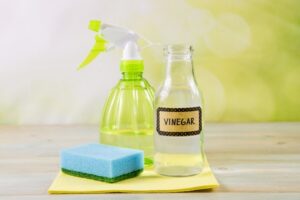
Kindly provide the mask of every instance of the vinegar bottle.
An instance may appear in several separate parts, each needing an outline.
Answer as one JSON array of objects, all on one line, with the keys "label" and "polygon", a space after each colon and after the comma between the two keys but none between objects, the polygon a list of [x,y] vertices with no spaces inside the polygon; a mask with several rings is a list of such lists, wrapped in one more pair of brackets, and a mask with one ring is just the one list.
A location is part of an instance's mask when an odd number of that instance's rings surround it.
[{"label": "vinegar bottle", "polygon": [[165,49],[167,59],[166,74],[165,80],[159,89],[156,94],[154,106],[155,112],[155,120],[156,130],[154,135],[155,147],[155,154],[154,158],[155,170],[158,174],[169,176],[188,176],[200,173],[203,167],[204,158],[203,147],[202,114],[202,98],[195,80],[194,76],[192,58],[192,47],[187,45],[168,45]]}]

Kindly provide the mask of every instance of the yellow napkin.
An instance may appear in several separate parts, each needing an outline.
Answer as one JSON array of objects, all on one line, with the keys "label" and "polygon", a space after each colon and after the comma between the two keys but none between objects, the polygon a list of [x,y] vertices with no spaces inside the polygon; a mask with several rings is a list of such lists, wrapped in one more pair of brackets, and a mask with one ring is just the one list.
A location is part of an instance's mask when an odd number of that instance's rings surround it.
[{"label": "yellow napkin", "polygon": [[131,193],[149,193],[172,192],[181,192],[215,188],[219,186],[219,185],[210,168],[207,161],[203,170],[200,174],[194,176],[184,177],[172,177],[162,176],[157,174],[151,169],[146,169],[140,176],[115,183],[107,183],[88,179],[71,176],[60,172],[53,182],[48,191],[51,194],[85,194],[108,193],[118,192]]}]

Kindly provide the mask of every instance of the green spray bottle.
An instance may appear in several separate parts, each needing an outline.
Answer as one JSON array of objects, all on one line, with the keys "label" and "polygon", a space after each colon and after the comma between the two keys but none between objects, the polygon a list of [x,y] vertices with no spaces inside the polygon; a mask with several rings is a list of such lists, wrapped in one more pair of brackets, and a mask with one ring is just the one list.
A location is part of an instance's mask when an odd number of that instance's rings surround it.
[{"label": "green spray bottle", "polygon": [[83,68],[98,56],[102,52],[108,51],[117,47],[123,49],[123,56],[120,65],[120,70],[122,74],[122,77],[115,87],[111,91],[102,109],[100,124],[100,142],[106,144],[143,150],[145,154],[145,165],[151,165],[153,162],[153,134],[154,130],[153,113],[154,89],[143,77],[144,64],[137,43],[141,39],[145,41],[147,45],[151,45],[151,43],[133,31],[125,28],[109,24],[104,24],[99,21],[93,20],[90,24],[89,28],[97,33],[95,37],[95,44],[87,57],[82,63],[79,68]]}]

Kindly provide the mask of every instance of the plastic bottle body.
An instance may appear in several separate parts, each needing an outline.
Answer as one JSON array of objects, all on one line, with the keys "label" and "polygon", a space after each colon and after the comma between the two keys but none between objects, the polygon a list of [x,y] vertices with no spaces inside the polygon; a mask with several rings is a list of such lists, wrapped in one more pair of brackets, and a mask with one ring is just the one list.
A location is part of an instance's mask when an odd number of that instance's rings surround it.
[{"label": "plastic bottle body", "polygon": [[153,156],[153,131],[154,127],[153,118],[153,110],[154,90],[146,80],[142,76],[142,72],[132,72],[128,73],[123,73],[123,77],[115,87],[111,91],[102,110],[102,113],[100,127],[100,142],[107,144],[124,147],[139,149],[143,150],[145,154],[145,164],[148,165],[152,164]]},{"label": "plastic bottle body", "polygon": [[[187,176],[200,173],[203,167],[204,158],[203,149],[202,113],[202,98],[194,78],[191,52],[184,47],[170,47],[167,57],[167,68],[166,79],[156,94],[154,107],[155,113],[156,130],[154,135],[155,141],[155,154],[154,159],[156,172],[163,175],[172,176]],[[172,52],[174,48],[181,51],[177,52]],[[188,52],[182,52],[184,48]],[[163,109],[164,113],[159,113]],[[197,117],[197,123],[195,120]]]}]

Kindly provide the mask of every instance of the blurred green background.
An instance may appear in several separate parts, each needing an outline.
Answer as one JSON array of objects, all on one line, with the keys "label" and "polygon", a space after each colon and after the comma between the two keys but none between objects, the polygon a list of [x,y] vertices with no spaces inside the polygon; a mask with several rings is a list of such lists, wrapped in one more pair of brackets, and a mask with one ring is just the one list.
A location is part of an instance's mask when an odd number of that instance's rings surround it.
[{"label": "blurred green background", "polygon": [[[75,69],[87,54],[93,43],[94,34],[87,30],[87,25],[90,19],[100,19],[105,22],[120,25],[134,30],[155,42],[164,43],[190,43],[194,48],[194,64],[197,81],[204,95],[206,121],[219,122],[300,121],[300,1],[296,0],[165,0],[87,0],[59,0],[49,1],[27,0],[2,0],[0,4],[0,111],[0,124],[92,124],[99,123],[100,112],[109,91],[121,77],[118,68],[121,52],[113,51],[100,56],[86,69],[79,72]],[[164,78],[165,65],[161,47],[156,47],[143,50],[146,65],[145,78],[157,89]]]},{"label": "blurred green background", "polygon": [[[186,36],[195,38],[194,44],[195,48],[194,59],[196,77],[205,97],[206,119],[210,121],[236,122],[251,121],[300,121],[300,1],[294,0],[280,0],[276,1],[266,0],[249,0],[245,1],[235,0],[219,1],[187,0],[188,4],[195,9],[202,10],[203,20],[197,23],[190,23],[186,21],[183,27],[192,32]],[[161,79],[155,77],[160,68],[156,68],[151,74],[154,80]],[[185,14],[193,18],[193,12]],[[196,14],[193,20],[198,19]],[[149,65],[157,66],[155,63]]]}]

